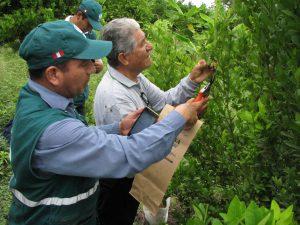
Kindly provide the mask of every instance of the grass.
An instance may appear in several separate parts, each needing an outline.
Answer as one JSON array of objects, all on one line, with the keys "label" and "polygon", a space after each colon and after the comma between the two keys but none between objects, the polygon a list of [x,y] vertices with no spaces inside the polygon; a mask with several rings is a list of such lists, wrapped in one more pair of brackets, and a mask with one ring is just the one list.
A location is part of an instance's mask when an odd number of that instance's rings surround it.
[{"label": "grass", "polygon": [[[27,73],[26,64],[18,55],[15,51],[8,47],[2,46],[0,49],[0,82],[1,86],[0,93],[1,97],[0,108],[0,126],[1,132],[6,123],[12,119],[14,114],[16,101],[17,101],[19,91],[22,85],[26,83],[27,77]],[[11,195],[8,189],[8,185],[11,174],[11,169],[8,162],[8,157],[9,147],[5,140],[0,136],[0,201],[0,224],[5,224],[11,200]]]},{"label": "grass", "polygon": [[8,189],[8,185],[11,174],[11,169],[8,163],[5,166],[1,165],[0,168],[2,174],[0,174],[0,224],[2,225],[6,224],[7,218],[8,213],[11,201],[12,196]]},{"label": "grass", "polygon": [[24,85],[27,79],[27,74],[26,63],[19,57],[17,53],[10,48],[4,46],[0,48],[0,79],[1,89],[0,118],[0,127],[2,128],[9,120],[13,118],[14,113],[15,109],[15,105],[18,95],[20,89],[22,85]]}]

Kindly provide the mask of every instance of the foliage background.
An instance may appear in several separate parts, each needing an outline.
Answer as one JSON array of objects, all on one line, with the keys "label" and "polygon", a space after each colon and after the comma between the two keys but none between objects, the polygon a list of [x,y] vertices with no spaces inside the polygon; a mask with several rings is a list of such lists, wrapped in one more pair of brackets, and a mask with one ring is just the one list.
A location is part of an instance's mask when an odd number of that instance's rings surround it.
[{"label": "foliage background", "polygon": [[[231,199],[236,195],[248,204],[252,200],[268,207],[274,198],[283,208],[293,204],[297,219],[299,219],[299,159],[300,93],[299,84],[300,78],[299,35],[299,1],[288,0],[242,1],[216,1],[214,8],[186,6],[172,0],[108,1],[102,0],[104,14],[103,23],[118,17],[132,17],[139,21],[154,46],[152,67],[145,72],[146,76],[162,89],[166,90],[178,83],[181,78],[187,75],[198,59],[203,58],[210,62],[218,61],[217,79],[211,94],[213,98],[204,117],[205,124],[179,168],[168,191],[170,195],[176,196],[181,204],[182,211],[176,218],[178,223],[185,223],[187,218],[192,212],[191,205],[201,202],[209,204],[211,214],[215,216],[227,207]],[[0,48],[0,80],[1,84],[0,125],[1,129],[12,118],[19,89],[26,82],[27,76],[26,65],[6,43],[16,47],[28,32],[40,22],[64,17],[75,11],[80,1],[37,1],[27,0],[15,1],[5,0],[0,3],[0,42],[6,46]],[[7,188],[10,171],[8,163],[8,146],[1,138],[0,143],[1,208],[0,225],[7,212],[10,199]],[[87,115],[89,123],[93,124],[92,107],[93,95],[100,78],[95,76],[91,81],[91,95],[87,104],[89,111]]]}]

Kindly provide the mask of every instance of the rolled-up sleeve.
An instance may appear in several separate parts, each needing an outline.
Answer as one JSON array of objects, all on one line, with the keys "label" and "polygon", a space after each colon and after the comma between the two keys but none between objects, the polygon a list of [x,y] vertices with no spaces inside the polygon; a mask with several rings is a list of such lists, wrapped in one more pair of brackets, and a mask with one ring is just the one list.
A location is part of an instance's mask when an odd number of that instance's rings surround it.
[{"label": "rolled-up sleeve", "polygon": [[177,112],[173,111],[165,118],[160,122],[153,125],[139,133],[129,136],[123,136],[112,134],[108,134],[99,127],[96,126],[88,127],[78,120],[74,119],[66,119],[55,123],[49,126],[44,132],[40,138],[33,155],[32,162],[32,167],[40,172],[76,176],[110,178],[120,178],[132,175],[144,169],[168,155],[177,136],[181,131],[185,123],[185,119]]}]

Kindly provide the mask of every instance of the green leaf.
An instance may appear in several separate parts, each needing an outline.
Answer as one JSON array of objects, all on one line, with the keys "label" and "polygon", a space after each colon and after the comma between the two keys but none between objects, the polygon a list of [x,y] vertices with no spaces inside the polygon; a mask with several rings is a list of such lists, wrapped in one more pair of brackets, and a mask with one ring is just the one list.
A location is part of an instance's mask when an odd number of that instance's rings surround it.
[{"label": "green leaf", "polygon": [[275,200],[272,200],[271,205],[271,209],[273,210],[274,214],[274,219],[277,220],[278,220],[281,214],[281,211],[279,206]]},{"label": "green leaf", "polygon": [[292,35],[291,38],[292,42],[299,47],[300,46],[299,35]]},{"label": "green leaf", "polygon": [[196,218],[201,219],[199,220],[203,220],[203,216],[201,211],[199,207],[200,206],[193,205],[193,207],[195,214]]},{"label": "green leaf", "polygon": [[263,130],[263,127],[260,123],[256,123],[255,126],[256,129],[259,130]]},{"label": "green leaf", "polygon": [[267,214],[268,212],[269,211],[264,208],[260,208],[255,202],[251,201],[245,212],[245,224],[248,225],[257,225]]},{"label": "green leaf", "polygon": [[253,123],[253,118],[251,112],[247,111],[242,111],[238,114],[241,119],[248,122]]},{"label": "green leaf", "polygon": [[229,216],[228,218],[227,214],[223,213],[218,214],[223,218],[224,222],[228,222],[229,220]]},{"label": "green leaf", "polygon": [[295,75],[294,75],[297,82],[300,82],[300,68],[299,66],[295,72]]},{"label": "green leaf", "polygon": [[187,221],[186,225],[200,225],[204,224],[202,223],[196,218],[192,218]]},{"label": "green leaf", "polygon": [[282,131],[279,133],[286,137],[292,139],[295,137],[289,133],[285,131]]},{"label": "green leaf", "polygon": [[288,10],[282,10],[283,13],[290,17],[297,19],[297,16],[295,14]]},{"label": "green leaf", "polygon": [[193,8],[189,9],[190,10],[186,13],[185,14],[186,17],[188,18],[193,16],[199,12],[199,9],[196,7],[191,7]]},{"label": "green leaf", "polygon": [[178,40],[188,43],[190,43],[190,39],[189,39],[184,36],[174,32],[174,34]]},{"label": "green leaf", "polygon": [[257,225],[266,225],[271,215],[271,213],[267,213],[269,214],[263,218]]},{"label": "green leaf", "polygon": [[258,101],[258,105],[260,114],[265,114],[266,112],[266,110],[264,104],[262,102],[261,97]]},{"label": "green leaf", "polygon": [[193,33],[195,33],[195,30],[192,24],[188,24],[187,26],[189,30]]},{"label": "green leaf", "polygon": [[239,220],[244,217],[245,210],[246,208],[245,203],[239,200],[237,196],[235,196],[233,200],[231,202],[229,206],[227,216],[228,216],[228,220],[231,221]]},{"label": "green leaf", "polygon": [[280,221],[288,220],[292,218],[293,216],[293,207],[292,205],[290,206],[285,210],[281,213]]},{"label": "green leaf", "polygon": [[300,151],[300,146],[297,145],[289,141],[284,141],[285,145],[286,145],[291,148],[296,149],[294,150]]},{"label": "green leaf", "polygon": [[206,15],[202,13],[200,13],[200,17],[205,21],[208,23],[209,23],[209,25],[213,26],[214,23],[213,19]]},{"label": "green leaf", "polygon": [[300,125],[300,113],[296,113],[295,118],[295,123],[299,125]]},{"label": "green leaf", "polygon": [[212,221],[212,225],[223,225],[221,221],[217,219],[213,219]]},{"label": "green leaf", "polygon": [[172,7],[174,8],[172,9],[175,9],[179,14],[183,15],[183,13],[181,9],[174,0],[168,0],[169,5]]},{"label": "green leaf", "polygon": [[245,215],[245,225],[256,225],[258,221],[257,220],[256,211],[258,207],[254,202],[251,202],[246,210]]}]

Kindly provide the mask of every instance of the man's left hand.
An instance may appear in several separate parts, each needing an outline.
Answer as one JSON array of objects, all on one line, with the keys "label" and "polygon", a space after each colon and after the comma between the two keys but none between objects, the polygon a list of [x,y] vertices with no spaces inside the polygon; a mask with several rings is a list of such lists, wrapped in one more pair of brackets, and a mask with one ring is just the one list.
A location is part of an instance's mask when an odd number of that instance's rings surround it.
[{"label": "man's left hand", "polygon": [[208,65],[205,60],[201,59],[198,63],[192,70],[189,77],[190,77],[191,80],[197,83],[199,83],[205,80],[208,76],[212,75],[215,71],[215,67],[213,66]]},{"label": "man's left hand", "polygon": [[128,135],[128,134],[132,127],[134,123],[137,119],[143,110],[143,108],[142,108],[130,113],[125,117],[121,120],[120,125],[120,134],[125,136]]},{"label": "man's left hand", "polygon": [[95,69],[95,73],[98,73],[102,71],[103,69],[103,63],[101,59],[97,59],[96,61],[95,59],[94,65]]}]

